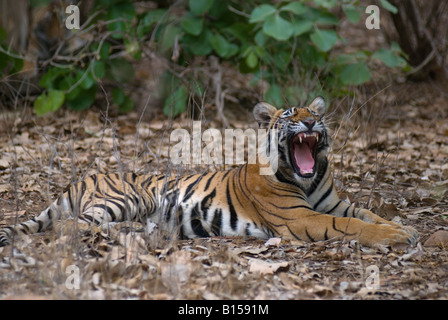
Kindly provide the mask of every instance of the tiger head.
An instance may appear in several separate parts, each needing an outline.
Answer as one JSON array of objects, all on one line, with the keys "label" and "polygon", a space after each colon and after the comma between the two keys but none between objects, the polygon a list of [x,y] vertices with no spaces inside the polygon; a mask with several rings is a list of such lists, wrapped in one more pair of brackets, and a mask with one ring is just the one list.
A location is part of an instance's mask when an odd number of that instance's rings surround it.
[{"label": "tiger head", "polygon": [[263,102],[257,104],[254,109],[254,116],[261,128],[265,128],[270,132],[276,132],[278,136],[278,171],[280,175],[276,174],[291,182],[301,184],[312,181],[319,169],[321,164],[327,163],[326,158],[329,149],[330,139],[329,130],[324,122],[324,116],[326,108],[324,99],[321,97],[316,97],[308,107],[293,107],[286,110],[279,110],[270,104]]}]

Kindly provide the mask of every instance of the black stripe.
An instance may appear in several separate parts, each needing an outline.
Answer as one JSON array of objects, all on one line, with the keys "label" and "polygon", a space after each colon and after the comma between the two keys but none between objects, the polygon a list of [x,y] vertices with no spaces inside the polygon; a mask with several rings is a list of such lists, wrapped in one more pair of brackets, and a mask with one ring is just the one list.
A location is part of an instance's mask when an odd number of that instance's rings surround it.
[{"label": "black stripe", "polygon": [[[195,191],[196,190],[192,188],[197,185],[201,180],[203,178],[204,174],[202,174],[193,182],[188,185],[186,189],[185,196],[184,194],[183,202],[187,201],[194,193]],[[188,180],[190,177],[185,180],[184,181]]]},{"label": "black stripe", "polygon": [[228,176],[226,175],[230,175],[228,174],[233,170],[228,170],[223,176],[221,180],[221,181],[225,181],[223,180]]},{"label": "black stripe", "polygon": [[278,181],[292,185],[295,185],[294,182],[290,181],[291,180],[286,179],[280,171],[281,170],[277,170],[275,174],[276,177]]},{"label": "black stripe", "polygon": [[318,202],[314,205],[314,209],[316,209],[320,204],[322,202],[330,195],[333,189],[333,181],[330,186],[326,192],[322,195]]},{"label": "black stripe", "polygon": [[[149,185],[150,184],[152,179],[153,179],[153,176],[150,176],[147,178],[142,182],[140,184],[141,187],[146,190]],[[161,177],[162,178],[164,177],[163,175],[161,176],[160,177],[155,180],[158,181],[159,181]]]},{"label": "black stripe", "polygon": [[221,235],[222,221],[222,209],[216,209],[214,213],[214,217],[213,219],[211,228],[213,233],[215,236],[219,236]]},{"label": "black stripe", "polygon": [[127,185],[131,188],[134,193],[134,194],[138,195],[139,193],[136,189],[134,184],[131,183],[127,181],[124,182],[126,182],[126,186]]},{"label": "black stripe", "polygon": [[247,223],[246,225],[245,232],[246,236],[251,236],[251,233],[249,229],[250,227],[250,223]]},{"label": "black stripe", "polygon": [[212,180],[218,172],[214,172],[216,173],[213,173],[209,179],[207,181],[204,191],[207,191],[210,185]]},{"label": "black stripe", "polygon": [[180,226],[179,231],[179,238],[181,239],[185,239],[184,231],[183,230],[184,226],[183,221],[183,217],[184,211],[183,213],[183,209],[180,205],[180,207],[178,207],[177,220],[177,225]]},{"label": "black stripe", "polygon": [[307,228],[305,228],[305,231],[307,236],[310,240],[310,241],[314,242],[315,241],[313,237],[311,237],[311,236],[308,232]]},{"label": "black stripe", "polygon": [[288,207],[278,206],[272,203],[268,203],[279,209],[294,209],[301,208],[312,209],[309,206],[305,205],[300,205],[292,206]]},{"label": "black stripe", "polygon": [[195,206],[193,209],[190,217],[191,221],[190,220],[191,227],[193,231],[197,236],[202,237],[210,237],[209,233],[205,230],[201,222],[200,212],[199,211],[198,204],[197,202]]},{"label": "black stripe", "polygon": [[226,191],[226,196],[230,212],[230,222],[232,230],[236,231],[237,228],[238,218],[237,214],[233,205],[233,204],[230,193],[230,185],[228,181]]},{"label": "black stripe", "polygon": [[80,218],[84,220],[88,220],[88,222],[94,222],[94,220],[92,216],[87,215],[83,214]]},{"label": "black stripe", "polygon": [[211,204],[213,199],[216,195],[216,189],[213,189],[213,190],[209,195],[205,196],[201,202],[201,210],[203,215],[203,219],[206,220],[207,220],[208,210]]},{"label": "black stripe", "polygon": [[335,206],[331,209],[326,212],[328,214],[332,212],[335,208],[339,206],[339,205],[342,201],[343,200],[339,200]]},{"label": "black stripe", "polygon": [[104,204],[96,204],[92,206],[95,208],[100,208],[107,212],[111,217],[112,219],[112,221],[116,221],[116,216],[113,210],[113,209],[108,206]]},{"label": "black stripe", "polygon": [[[303,240],[293,232],[288,225],[285,225],[290,233],[291,234],[298,240]],[[280,225],[276,225],[276,227],[282,226]]]},{"label": "black stripe", "polygon": [[124,196],[124,192],[121,190],[117,189],[115,185],[115,181],[110,178],[111,177],[106,176],[103,180],[105,181],[112,191],[116,192],[117,194],[122,195]]},{"label": "black stripe", "polygon": [[47,211],[48,218],[50,222],[50,225],[53,221],[53,215],[52,211],[51,206],[50,206]]},{"label": "black stripe", "polygon": [[40,220],[36,220],[37,224],[38,224],[38,228],[37,233],[41,232],[43,228],[43,222]]},{"label": "black stripe", "polygon": [[71,187],[67,190],[68,196],[68,198],[70,207],[70,211],[73,213],[75,213],[74,208],[72,197],[72,189]]},{"label": "black stripe", "polygon": [[186,176],[184,179],[184,181],[187,181],[188,180],[192,177],[196,175],[197,174],[193,174]]},{"label": "black stripe", "polygon": [[179,193],[179,189],[172,191],[168,196],[167,194],[168,208],[166,211],[166,215],[165,220],[167,222],[171,219],[172,213],[174,207],[178,207],[178,203],[177,202]]},{"label": "black stripe", "polygon": [[337,229],[335,223],[336,225],[336,217],[333,217],[333,219],[332,226],[334,230],[339,232],[345,235],[347,235],[352,236],[356,234],[357,233],[351,234],[347,233],[344,231]]},{"label": "black stripe", "polygon": [[125,207],[124,201],[123,199],[117,198],[109,194],[105,194],[105,196],[109,197],[111,199],[105,199],[105,202],[110,202],[118,207],[121,213],[122,214],[124,215],[125,210],[124,205]]},{"label": "black stripe", "polygon": [[318,172],[316,177],[310,187],[307,191],[307,196],[309,196],[315,191],[317,187],[320,183],[324,176],[327,171],[328,163],[328,159],[326,158],[324,158],[322,163],[319,165],[317,170]]},{"label": "black stripe", "polygon": [[344,212],[343,217],[347,217],[348,211],[350,207],[351,206],[347,206],[347,207]]},{"label": "black stripe", "polygon": [[30,231],[28,226],[24,223],[21,224],[21,225],[24,230],[20,230],[25,234],[28,234]]}]

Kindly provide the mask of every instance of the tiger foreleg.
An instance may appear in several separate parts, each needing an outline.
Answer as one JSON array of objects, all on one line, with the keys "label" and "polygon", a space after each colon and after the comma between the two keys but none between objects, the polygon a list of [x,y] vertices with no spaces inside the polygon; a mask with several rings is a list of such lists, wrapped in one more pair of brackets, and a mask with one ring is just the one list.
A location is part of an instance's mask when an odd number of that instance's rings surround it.
[{"label": "tiger foreleg", "polygon": [[334,209],[330,214],[338,217],[344,217],[348,218],[352,217],[363,221],[372,224],[385,224],[397,229],[403,229],[405,232],[410,234],[416,239],[418,238],[418,234],[416,230],[409,226],[404,226],[385,219],[377,215],[369,210],[362,208],[358,208],[353,205],[354,204],[350,205],[342,201],[337,207],[335,211]]},{"label": "tiger foreleg", "polygon": [[358,240],[362,245],[373,246],[380,244],[385,245],[405,244],[414,246],[418,238],[417,233],[412,229],[408,229],[395,224],[383,223],[369,223],[357,218],[347,217],[338,217],[311,211],[302,212],[295,220],[287,221],[285,225],[281,226],[280,231],[281,236],[288,238],[313,241],[318,241],[334,239]]}]

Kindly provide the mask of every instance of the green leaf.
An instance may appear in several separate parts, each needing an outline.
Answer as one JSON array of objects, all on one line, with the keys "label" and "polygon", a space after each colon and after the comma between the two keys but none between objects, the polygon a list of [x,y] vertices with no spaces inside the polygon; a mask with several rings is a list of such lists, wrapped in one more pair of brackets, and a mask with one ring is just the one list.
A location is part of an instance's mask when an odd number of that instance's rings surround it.
[{"label": "green leaf", "polygon": [[120,59],[111,60],[109,63],[109,67],[107,71],[113,79],[119,82],[124,83],[128,82],[133,79],[134,75],[134,70],[132,66],[128,61],[123,58],[118,58]]},{"label": "green leaf", "polygon": [[[95,79],[93,78],[92,74],[89,70],[85,76],[84,77],[80,85],[83,89],[88,89],[92,87],[95,83]],[[86,72],[87,71],[82,71],[82,73]]]},{"label": "green leaf", "polygon": [[197,36],[202,32],[203,26],[203,19],[198,17],[192,16],[192,15],[188,13],[182,18],[181,23],[181,25],[182,29],[186,31],[188,33]]},{"label": "green leaf", "polygon": [[127,96],[125,96],[125,98],[122,104],[119,105],[119,112],[128,112],[133,110],[134,108],[134,102]]},{"label": "green leaf", "polygon": [[316,31],[310,35],[310,37],[313,43],[322,51],[326,52],[330,50],[336,43],[338,39],[338,36],[336,32],[332,30],[324,30],[316,29]]},{"label": "green leaf", "polygon": [[253,23],[265,20],[267,18],[275,13],[276,13],[276,8],[271,5],[265,4],[263,4],[253,9],[249,19],[249,23]]},{"label": "green leaf", "polygon": [[0,43],[5,41],[7,37],[7,33],[5,29],[4,28],[0,26]]},{"label": "green leaf", "polygon": [[358,10],[352,5],[350,6],[343,6],[343,10],[345,13],[348,19],[351,23],[355,23],[359,21],[361,17],[361,12]]},{"label": "green leaf", "polygon": [[208,16],[213,18],[214,19],[220,20],[222,17],[224,15],[228,13],[228,3],[227,1],[217,0],[218,1],[213,1],[213,5],[211,7],[208,11]]},{"label": "green leaf", "polygon": [[406,66],[406,60],[399,56],[399,53],[393,50],[394,49],[389,50],[389,49],[382,48],[375,52],[372,57],[381,61],[387,66],[391,68],[400,67],[402,68]]},{"label": "green leaf", "polygon": [[164,9],[154,9],[156,10],[151,10],[147,12],[141,20],[141,25],[145,27],[150,27],[154,24],[160,21],[163,16],[166,12],[168,10]]},{"label": "green leaf", "polygon": [[104,77],[105,75],[105,71],[106,71],[105,67],[105,62],[103,61],[95,61],[93,67],[93,75],[98,79],[100,79]]},{"label": "green leaf", "polygon": [[182,33],[181,28],[173,24],[169,24],[164,28],[161,36],[159,42],[159,49],[162,54],[166,54],[168,51],[174,47],[175,40],[177,36],[178,36]]},{"label": "green leaf", "polygon": [[358,85],[368,81],[371,79],[371,74],[366,64],[362,62],[346,65],[341,69],[340,76],[342,83],[346,85]]},{"label": "green leaf", "polygon": [[126,96],[123,89],[121,88],[114,88],[112,91],[112,96],[113,102],[117,105],[121,105],[124,101]]},{"label": "green leaf", "polygon": [[61,76],[70,72],[70,69],[65,69],[53,67],[50,67],[47,71],[41,78],[39,82],[39,85],[43,88],[49,89],[53,89],[56,86],[57,82],[57,78]]},{"label": "green leaf", "polygon": [[372,57],[381,61],[387,66],[392,68],[395,67],[399,66],[400,62],[399,58],[392,50],[384,49],[386,48],[382,48],[380,49],[374,53]]},{"label": "green leaf", "polygon": [[292,2],[280,8],[280,11],[288,11],[293,13],[297,15],[304,14],[302,13],[306,12],[306,6],[299,2]]},{"label": "green leaf", "polygon": [[[207,12],[212,6],[214,1],[212,0],[189,0],[189,7],[192,13],[196,15],[201,15]],[[220,1],[222,0],[217,0]]]},{"label": "green leaf", "polygon": [[314,23],[316,23],[320,25],[339,25],[339,20],[336,16],[329,12],[327,12],[319,11],[317,15],[318,16]]},{"label": "green leaf", "polygon": [[398,9],[388,1],[386,0],[380,0],[381,4],[384,8],[390,12],[393,12],[391,13],[396,14],[398,11]]},{"label": "green leaf", "polygon": [[119,88],[114,88],[112,91],[112,97],[115,104],[119,107],[119,111],[122,112],[127,112],[132,110],[134,106],[134,104],[132,100],[124,93],[123,89]]},{"label": "green leaf", "polygon": [[273,104],[274,106],[279,107],[283,106],[284,103],[282,94],[280,86],[276,84],[271,84],[270,88],[268,90],[265,95],[265,100],[269,103]]},{"label": "green leaf", "polygon": [[123,37],[123,33],[127,31],[127,29],[130,25],[130,21],[132,20],[135,15],[135,10],[134,5],[130,2],[121,2],[123,3],[116,4],[109,6],[109,8],[107,16],[107,20],[120,20],[107,24],[107,29],[110,31],[116,31],[110,36],[116,39],[120,39]]},{"label": "green leaf", "polygon": [[258,64],[258,58],[254,51],[253,51],[249,53],[246,58],[246,63],[249,68],[254,69]]},{"label": "green leaf", "polygon": [[286,51],[280,51],[272,57],[276,66],[281,72],[286,71],[286,69],[289,64],[291,59],[291,55],[290,52]]},{"label": "green leaf", "polygon": [[88,108],[94,103],[97,91],[98,86],[96,84],[91,87],[91,88],[87,90],[83,90],[77,95],[66,101],[67,105],[73,110],[80,111],[80,110],[84,110]]},{"label": "green leaf", "polygon": [[203,56],[207,55],[211,53],[213,49],[209,41],[212,34],[208,29],[204,29],[202,33],[198,36],[186,35],[182,38],[183,44],[186,50],[191,54],[199,56]]},{"label": "green leaf", "polygon": [[254,38],[255,42],[258,46],[264,46],[268,37],[264,34],[262,30],[261,30],[256,33]]},{"label": "green leaf", "polygon": [[298,36],[307,32],[311,29],[313,25],[312,21],[304,20],[297,20],[292,23],[292,31],[294,36]]},{"label": "green leaf", "polygon": [[246,23],[235,23],[230,26],[226,28],[224,28],[225,32],[229,33],[237,39],[242,42],[249,42],[250,40],[250,35],[254,27]]},{"label": "green leaf", "polygon": [[263,32],[267,35],[277,40],[282,41],[287,40],[291,37],[293,32],[292,29],[292,24],[277,14],[271,16],[264,22],[263,27]]},{"label": "green leaf", "polygon": [[34,110],[38,116],[45,114],[49,112],[58,110],[64,102],[65,98],[65,94],[63,91],[50,89],[48,90],[48,94],[44,92],[34,101]]},{"label": "green leaf", "polygon": [[100,59],[105,59],[109,58],[111,48],[111,44],[108,42],[104,42],[101,46],[101,47],[99,51],[99,55]]},{"label": "green leaf", "polygon": [[227,54],[230,49],[230,44],[221,34],[215,33],[209,37],[209,41],[211,45],[216,52],[220,57],[226,57]]},{"label": "green leaf", "polygon": [[338,4],[338,0],[314,0],[315,4],[316,4],[327,9],[331,9]]},{"label": "green leaf", "polygon": [[186,111],[188,97],[188,93],[186,89],[182,86],[179,86],[175,92],[173,94],[169,95],[167,99],[165,100],[164,107],[163,112],[164,110],[165,115],[174,117],[179,115]]}]

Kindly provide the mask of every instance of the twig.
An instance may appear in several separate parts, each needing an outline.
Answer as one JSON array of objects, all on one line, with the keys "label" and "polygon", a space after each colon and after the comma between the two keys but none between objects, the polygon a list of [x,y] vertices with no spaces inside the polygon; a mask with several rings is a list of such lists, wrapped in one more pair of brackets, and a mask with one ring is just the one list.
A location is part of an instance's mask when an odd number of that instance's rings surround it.
[{"label": "twig", "polygon": [[416,73],[426,66],[432,59],[436,53],[436,50],[433,49],[429,55],[416,67],[411,70],[412,71],[407,72],[407,75],[410,75]]},{"label": "twig", "polygon": [[229,5],[227,6],[229,7],[227,7],[229,11],[233,12],[246,18],[250,18],[250,15],[244,12],[238,10]]}]

